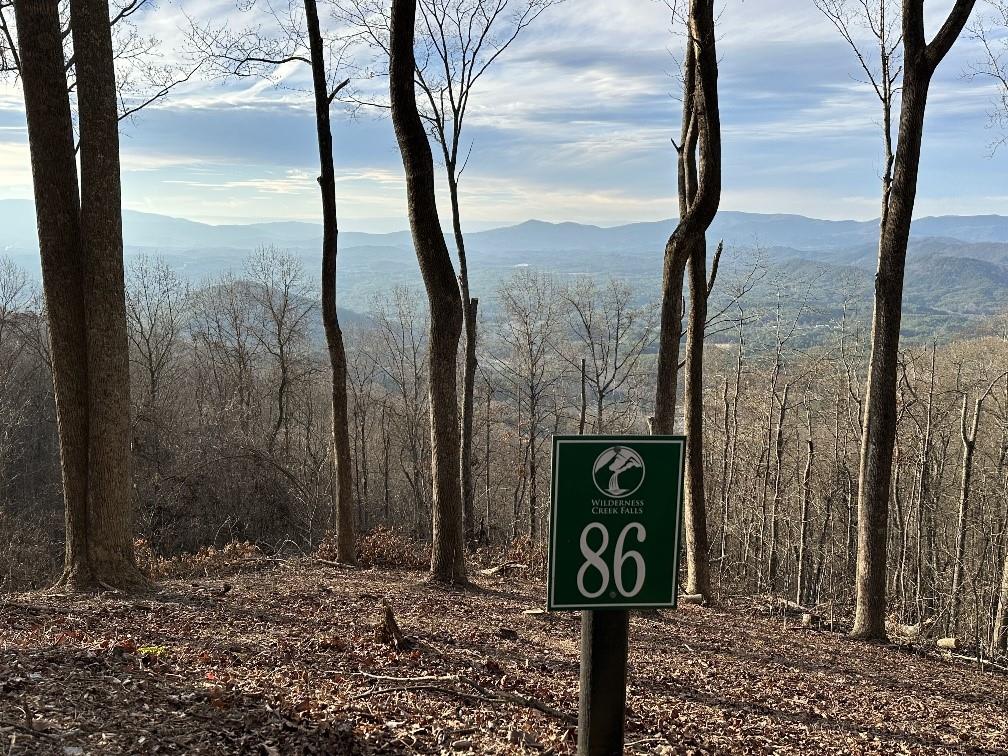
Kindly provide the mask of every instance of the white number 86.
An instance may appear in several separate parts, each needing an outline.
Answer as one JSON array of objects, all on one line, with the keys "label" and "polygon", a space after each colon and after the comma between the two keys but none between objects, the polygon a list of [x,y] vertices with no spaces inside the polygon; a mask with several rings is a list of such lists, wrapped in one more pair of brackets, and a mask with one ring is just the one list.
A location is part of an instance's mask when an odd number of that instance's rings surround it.
[{"label": "white number 86", "polygon": [[[610,578],[609,565],[601,558],[609,543],[609,531],[602,523],[594,522],[587,525],[583,530],[580,537],[580,547],[585,560],[577,574],[577,587],[582,595],[590,599],[598,598],[608,589]],[[625,540],[630,531],[634,530],[638,541],[642,543],[646,540],[646,530],[641,523],[633,522],[626,525],[617,538],[613,562],[616,586],[620,594],[627,598],[637,595],[643,587],[646,569],[643,557],[639,552],[634,550],[624,551]],[[627,560],[634,560],[636,576],[632,589],[627,590],[623,581],[623,567]],[[597,591],[589,591],[585,585],[585,577],[589,568],[594,568],[601,576],[601,584]],[[588,543],[588,534],[595,529],[601,531],[602,539],[598,549],[592,549]]]}]

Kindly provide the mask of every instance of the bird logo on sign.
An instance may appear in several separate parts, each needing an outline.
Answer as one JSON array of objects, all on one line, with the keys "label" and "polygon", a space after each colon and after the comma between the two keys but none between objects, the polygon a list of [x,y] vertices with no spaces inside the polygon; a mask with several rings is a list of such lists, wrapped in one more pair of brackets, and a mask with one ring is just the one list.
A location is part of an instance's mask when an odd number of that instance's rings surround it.
[{"label": "bird logo on sign", "polygon": [[645,472],[643,460],[636,451],[628,447],[619,445],[607,448],[596,459],[593,466],[593,477],[596,488],[605,495],[614,498],[623,498],[632,494],[639,489],[643,481]]}]

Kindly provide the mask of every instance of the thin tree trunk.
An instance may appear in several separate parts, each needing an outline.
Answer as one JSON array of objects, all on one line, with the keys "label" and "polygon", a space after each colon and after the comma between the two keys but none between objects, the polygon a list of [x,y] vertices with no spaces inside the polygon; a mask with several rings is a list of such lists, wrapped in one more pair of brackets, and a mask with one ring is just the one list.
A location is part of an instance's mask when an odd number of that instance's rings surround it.
[{"label": "thin tree trunk", "polygon": [[721,517],[721,525],[719,541],[719,563],[722,574],[725,567],[729,510],[728,474],[731,438],[730,415],[730,406],[728,398],[728,389],[729,383],[728,376],[725,375],[723,386],[722,403],[722,425],[723,441],[721,451],[722,460],[720,477]]},{"label": "thin tree trunk", "polygon": [[332,376],[332,432],[336,481],[332,493],[332,505],[336,529],[337,561],[351,564],[356,562],[354,523],[354,508],[351,481],[351,450],[347,401],[347,369],[345,345],[338,318],[336,288],[338,244],[338,222],[330,113],[330,96],[325,67],[325,56],[317,9],[316,0],[304,0],[306,19],[311,55],[317,136],[320,162],[319,182],[322,201],[323,235],[322,250],[322,315]]},{"label": "thin tree trunk", "polygon": [[429,346],[429,369],[433,499],[433,536],[431,578],[439,582],[466,584],[467,580],[464,555],[460,469],[460,429],[457,396],[457,352],[463,324],[463,310],[459,287],[442,233],[436,204],[433,162],[426,131],[417,109],[415,94],[414,34],[416,17],[416,0],[393,0],[391,12],[390,50],[390,101],[392,118],[406,174],[407,196],[412,237],[428,296],[430,315]]},{"label": "thin tree trunk", "polygon": [[811,414],[808,408],[806,396],[806,429],[807,433],[806,446],[806,461],[802,475],[802,492],[800,516],[797,567],[797,583],[796,602],[802,606],[806,597],[807,544],[811,503],[811,477],[814,453],[814,444]]},{"label": "thin tree trunk", "polygon": [[689,263],[689,287],[691,303],[687,334],[685,376],[685,425],[687,434],[684,524],[687,566],[687,594],[702,595],[710,601],[711,594],[703,452],[703,364],[704,332],[707,315],[706,245],[703,235],[691,253]]},{"label": "thin tree trunk", "polygon": [[[1004,548],[1004,553],[997,611],[994,624],[993,643],[993,651],[1003,653],[1008,652],[1008,548]],[[1001,526],[1008,529],[1008,521]]]},{"label": "thin tree trunk", "polygon": [[787,405],[790,383],[785,383],[776,428],[774,446],[775,469],[774,480],[774,491],[769,514],[769,531],[770,529],[767,581],[768,589],[772,593],[776,588],[776,582],[779,566],[778,548],[779,534],[779,507],[781,498],[783,455],[783,428]]},{"label": "thin tree trunk", "polygon": [[586,420],[587,402],[586,379],[586,359],[582,357],[580,369],[580,395],[581,401],[579,419],[579,426],[578,435],[584,435]]},{"label": "thin tree trunk", "polygon": [[487,382],[487,392],[485,422],[485,463],[484,467],[485,483],[485,499],[484,526],[489,538],[491,523],[491,471],[490,458],[491,430],[491,405],[493,393],[493,389],[488,379]]},{"label": "thin tree trunk", "polygon": [[950,603],[949,634],[955,635],[958,628],[959,611],[964,568],[966,531],[966,522],[968,514],[969,496],[971,491],[974,455],[979,422],[982,406],[991,389],[975,400],[971,424],[967,427],[968,396],[964,394],[961,423],[961,435],[963,444],[962,461],[962,472],[959,503]]},{"label": "thin tree trunk", "polygon": [[472,465],[474,394],[475,376],[477,368],[476,350],[478,299],[472,298],[470,292],[466,250],[461,225],[455,157],[448,150],[447,145],[442,145],[445,151],[452,216],[453,233],[459,260],[459,272],[458,279],[463,309],[464,354],[463,369],[463,386],[460,455],[460,473],[465,543],[472,545],[475,537],[473,472]]},{"label": "thin tree trunk", "polygon": [[915,590],[916,622],[923,623],[924,615],[922,592],[924,564],[923,553],[924,506],[928,494],[933,407],[935,380],[936,343],[934,341],[931,353],[929,387],[926,409],[925,426],[921,444],[916,504],[916,550],[915,559],[916,563]]}]

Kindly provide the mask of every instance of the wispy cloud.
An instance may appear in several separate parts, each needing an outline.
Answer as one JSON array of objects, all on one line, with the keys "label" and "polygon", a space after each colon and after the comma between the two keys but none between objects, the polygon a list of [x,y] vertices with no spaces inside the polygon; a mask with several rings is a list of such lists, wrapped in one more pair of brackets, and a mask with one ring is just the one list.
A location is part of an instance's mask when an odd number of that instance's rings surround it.
[{"label": "wispy cloud", "polygon": [[[676,74],[682,41],[671,29],[663,3],[651,1],[571,0],[548,10],[492,68],[474,93],[464,135],[473,152],[462,181],[462,213],[469,224],[516,221],[530,217],[608,223],[671,216],[675,207],[674,152],[669,140],[679,129]],[[724,149],[724,208],[771,212],[793,212],[832,218],[877,216],[881,113],[875,95],[860,81],[857,61],[829,23],[805,0],[725,0],[719,18],[720,83]],[[125,200],[129,207],[205,219],[318,218],[317,156],[308,71],[302,64],[281,66],[270,80],[192,81],[125,127],[123,163]],[[917,208],[921,215],[937,211],[1008,213],[1003,187],[1004,157],[989,159],[987,115],[993,92],[990,84],[966,76],[977,45],[964,37],[938,71],[930,96]],[[352,119],[334,107],[334,139],[340,214],[349,224],[405,225],[405,192],[400,159],[387,113],[358,113]],[[0,85],[0,196],[30,196],[30,173],[19,90],[8,82]],[[162,3],[144,16],[145,29],[165,40],[167,50],[181,48],[188,20],[177,3]],[[240,28],[258,20],[230,0],[184,0],[188,16]],[[928,2],[928,24],[933,28],[951,0]],[[387,81],[357,82],[382,97]]]}]

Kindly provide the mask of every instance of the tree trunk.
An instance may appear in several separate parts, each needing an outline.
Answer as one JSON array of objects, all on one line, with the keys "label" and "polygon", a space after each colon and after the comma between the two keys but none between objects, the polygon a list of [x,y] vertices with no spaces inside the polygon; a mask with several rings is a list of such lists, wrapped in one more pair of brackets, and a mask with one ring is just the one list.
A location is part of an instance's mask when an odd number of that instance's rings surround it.
[{"label": "tree trunk", "polygon": [[790,387],[790,383],[786,383],[784,387],[775,434],[774,447],[775,470],[774,479],[774,491],[769,516],[769,535],[767,583],[769,592],[773,592],[776,588],[776,582],[779,566],[778,548],[779,534],[779,510],[781,498],[783,463],[783,429]]},{"label": "tree trunk", "polygon": [[971,425],[967,427],[968,396],[964,395],[961,422],[961,435],[963,444],[961,485],[956,534],[956,546],[954,555],[953,572],[950,601],[949,635],[955,636],[957,631],[959,607],[964,567],[966,532],[966,522],[972,481],[973,463],[979,420],[986,393],[975,401]]},{"label": "tree trunk", "polygon": [[332,431],[336,480],[333,489],[332,507],[335,521],[337,546],[337,561],[355,564],[354,508],[351,481],[351,455],[347,395],[347,369],[345,345],[338,318],[336,290],[338,243],[338,225],[329,96],[323,43],[315,0],[304,0],[306,22],[310,45],[317,135],[320,161],[319,183],[321,192],[323,228],[322,257],[322,316],[332,374]]},{"label": "tree trunk", "polygon": [[530,392],[529,407],[529,437],[527,454],[529,475],[529,540],[533,545],[537,540],[539,529],[537,474],[538,474],[537,459],[538,409],[538,399],[534,390]]},{"label": "tree trunk", "polygon": [[[476,352],[478,299],[466,296],[463,301],[468,303],[464,325],[465,340],[464,345],[462,416],[460,456],[464,531],[466,544],[475,544],[476,536],[473,465],[474,388],[476,371],[478,366]],[[468,281],[464,288],[468,292]]]},{"label": "tree trunk", "polygon": [[433,498],[431,579],[441,582],[466,584],[460,473],[460,430],[457,397],[457,352],[463,324],[463,310],[459,287],[441,229],[436,203],[433,162],[427,135],[416,105],[414,75],[414,32],[416,16],[416,0],[393,0],[391,12],[390,50],[390,94],[391,114],[406,174],[407,198],[413,241],[428,297],[430,313],[429,344],[429,368]]},{"label": "tree trunk", "polygon": [[73,127],[66,83],[58,0],[19,0],[15,5],[16,21],[21,40],[31,40],[31,45],[23,45],[20,71],[25,99],[44,292],[47,306],[65,508],[66,539],[64,572],[60,582],[71,588],[93,586],[87,547],[88,414],[87,360],[82,258],[79,243],[79,201]]},{"label": "tree trunk", "polygon": [[881,227],[871,338],[872,345],[866,385],[858,495],[858,554],[856,570],[856,610],[852,637],[865,640],[885,640],[886,568],[888,513],[896,423],[897,365],[902,309],[902,297],[906,255],[917,185],[925,111],[930,82],[934,72],[965,25],[976,0],[958,0],[932,43],[926,44],[922,2],[908,2],[903,5],[904,64],[898,140],[887,212]]},{"label": "tree trunk", "polygon": [[1008,652],[1008,549],[1006,547],[1003,561],[998,604],[993,639],[993,651],[1003,653]]},{"label": "tree trunk", "polygon": [[690,312],[687,332],[685,389],[686,465],[684,522],[687,568],[686,594],[703,595],[708,602],[711,597],[710,572],[705,492],[703,449],[703,362],[704,334],[707,312],[706,245],[703,235],[690,254],[689,267]]},{"label": "tree trunk", "polygon": [[[802,494],[800,514],[798,552],[797,563],[797,578],[796,603],[803,606],[806,598],[807,566],[807,547],[809,523],[811,504],[811,477],[814,454],[814,442],[812,428],[811,416],[806,405],[806,428],[808,435],[806,442],[806,460],[801,479]],[[824,532],[826,527],[824,522]]]},{"label": "tree trunk", "polygon": [[930,365],[929,390],[926,405],[926,417],[924,431],[921,440],[920,458],[915,513],[916,518],[915,563],[915,595],[916,621],[919,625],[924,619],[923,594],[923,573],[924,567],[923,550],[924,506],[928,493],[930,462],[930,455],[935,381],[936,341],[932,346]]},{"label": "tree trunk", "polygon": [[[679,221],[666,245],[664,257],[655,410],[653,429],[657,435],[673,434],[675,426],[680,341],[682,332],[682,291],[685,268],[692,250],[700,244],[718,209],[721,190],[721,153],[717,79],[718,75],[713,6],[712,0],[691,0],[689,11],[689,32],[684,65],[683,113],[678,165]],[[699,176],[696,169],[696,154],[698,145],[700,157]]]},{"label": "tree trunk", "polygon": [[84,268],[83,286],[86,315],[88,387],[88,539],[91,570],[100,585],[134,590],[149,585],[136,564],[133,540],[133,514],[131,498],[131,445],[129,357],[125,301],[118,126],[118,103],[108,2],[104,0],[73,0],[70,5],[79,113],[81,182],[80,238]]},{"label": "tree trunk", "polygon": [[455,158],[444,145],[452,214],[453,235],[459,260],[459,274],[458,279],[463,308],[464,355],[463,368],[463,386],[460,455],[460,472],[464,536],[466,544],[473,545],[475,540],[473,471],[472,464],[474,397],[475,376],[477,368],[476,352],[478,300],[471,297],[470,291],[466,250],[461,226]]}]

